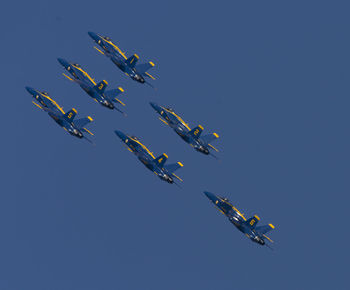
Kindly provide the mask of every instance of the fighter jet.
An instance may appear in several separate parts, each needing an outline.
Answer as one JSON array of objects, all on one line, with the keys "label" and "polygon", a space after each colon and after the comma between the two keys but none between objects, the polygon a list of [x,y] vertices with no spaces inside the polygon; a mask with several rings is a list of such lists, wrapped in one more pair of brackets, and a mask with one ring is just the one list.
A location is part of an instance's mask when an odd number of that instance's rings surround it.
[{"label": "fighter jet", "polygon": [[72,81],[76,83],[90,96],[97,102],[101,104],[101,105],[110,109],[115,109],[125,115],[125,113],[116,107],[113,103],[117,103],[125,106],[125,104],[116,97],[124,91],[120,86],[119,88],[106,91],[105,90],[108,84],[106,80],[101,81],[97,84],[89,75],[86,71],[84,71],[80,65],[76,63],[72,63],[62,58],[58,58],[59,63],[71,74],[72,78],[63,73],[63,75]]},{"label": "fighter jet", "polygon": [[80,138],[84,138],[91,142],[90,140],[83,136],[83,132],[87,132],[91,135],[93,135],[89,130],[83,127],[94,120],[89,116],[85,118],[79,119],[74,121],[77,112],[74,108],[67,112],[64,112],[62,107],[61,107],[51,98],[47,92],[41,92],[30,87],[26,87],[26,89],[33,97],[37,102],[33,101],[32,100],[33,104],[48,113],[49,116],[66,131],[70,134],[76,137]]},{"label": "fighter jet", "polygon": [[152,152],[150,152],[148,148],[143,144],[140,141],[137,137],[127,135],[120,131],[115,130],[115,134],[120,138],[123,143],[125,143],[129,151],[133,152],[137,157],[148,169],[152,171],[162,180],[167,182],[171,184],[174,183],[174,177],[181,181],[183,180],[173,173],[184,165],[180,162],[173,164],[165,165],[166,160],[167,162],[168,157],[165,153],[160,156],[155,158]]},{"label": "fighter jet", "polygon": [[211,154],[211,155],[215,157],[209,150],[210,148],[218,151],[217,149],[210,144],[210,142],[219,138],[217,133],[210,134],[200,137],[203,130],[203,126],[199,125],[191,130],[189,126],[175,113],[173,109],[160,106],[155,103],[151,102],[149,103],[155,111],[161,116],[159,119],[174,130],[182,139],[193,147],[197,151],[207,155]]},{"label": "fighter jet", "polygon": [[268,238],[265,234],[275,228],[272,224],[260,226],[256,226],[260,218],[256,215],[248,219],[245,218],[243,214],[238,211],[227,199],[205,191],[205,195],[215,204],[219,211],[227,217],[231,223],[232,223],[252,241],[261,245],[267,245],[265,241],[266,240],[273,242],[270,238]]},{"label": "fighter jet", "polygon": [[93,47],[102,54],[106,56],[120,69],[127,75],[132,79],[140,83],[146,83],[152,86],[152,85],[145,81],[145,77],[155,80],[155,78],[146,71],[154,66],[154,63],[150,61],[150,62],[142,64],[136,64],[139,59],[139,55],[135,54],[127,58],[120,48],[114,44],[110,38],[105,36],[101,36],[93,32],[88,32],[89,36],[99,45],[102,50],[96,47]]}]

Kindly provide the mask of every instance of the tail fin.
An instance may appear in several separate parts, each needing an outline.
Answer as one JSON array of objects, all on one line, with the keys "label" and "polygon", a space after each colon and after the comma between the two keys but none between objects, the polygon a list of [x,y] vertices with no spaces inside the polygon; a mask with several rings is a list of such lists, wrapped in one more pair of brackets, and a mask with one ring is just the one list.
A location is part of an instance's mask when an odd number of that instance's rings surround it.
[{"label": "tail fin", "polygon": [[108,84],[109,83],[105,80],[102,80],[102,81],[98,83],[98,84],[94,86],[95,89],[101,93],[105,93],[104,92]]},{"label": "tail fin", "polygon": [[89,116],[84,118],[78,119],[75,121],[74,120],[74,124],[79,130],[81,129],[88,124],[94,120]]},{"label": "tail fin", "polygon": [[76,109],[74,108],[73,107],[70,111],[66,112],[64,116],[65,116],[65,118],[69,121],[73,121],[73,120],[75,117],[77,113]]},{"label": "tail fin", "polygon": [[203,130],[203,127],[200,125],[196,127],[189,132],[190,135],[194,138],[199,138]]},{"label": "tail fin", "polygon": [[137,72],[143,75],[145,75],[154,79],[152,76],[147,73],[146,72],[151,68],[155,66],[153,62],[150,61],[150,62],[142,64],[136,65],[135,68]]},{"label": "tail fin", "polygon": [[246,221],[244,222],[252,229],[253,229],[257,226],[256,225],[260,219],[256,214],[255,216],[250,218]]},{"label": "tail fin", "polygon": [[263,235],[275,228],[274,225],[270,224],[268,225],[267,225],[256,227],[256,231],[261,234]]},{"label": "tail fin", "polygon": [[132,68],[134,68],[139,58],[140,57],[136,54],[135,54],[131,56],[125,61],[128,66]]},{"label": "tail fin", "polygon": [[154,160],[157,165],[162,168],[167,160],[168,158],[168,157],[164,152],[162,155],[158,157]]},{"label": "tail fin", "polygon": [[177,170],[182,167],[183,167],[183,164],[181,162],[177,162],[177,163],[166,165],[165,164],[164,168],[171,173],[175,172]]},{"label": "tail fin", "polygon": [[216,133],[212,133],[214,134],[208,134],[204,136],[201,138],[204,143],[208,144],[214,140],[218,139],[219,137],[220,136]]},{"label": "tail fin", "polygon": [[106,91],[104,94],[112,100],[112,101],[117,102],[123,105],[124,106],[126,105],[118,99],[116,97],[120,94],[124,92],[124,89],[120,87],[116,88],[118,89],[114,89]]}]

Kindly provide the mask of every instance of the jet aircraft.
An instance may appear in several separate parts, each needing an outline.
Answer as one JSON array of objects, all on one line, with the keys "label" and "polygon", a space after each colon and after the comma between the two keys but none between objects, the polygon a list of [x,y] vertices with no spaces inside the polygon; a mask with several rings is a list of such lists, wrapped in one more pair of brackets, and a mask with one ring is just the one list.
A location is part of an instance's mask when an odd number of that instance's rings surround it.
[{"label": "jet aircraft", "polygon": [[160,156],[155,158],[152,152],[150,152],[148,148],[143,144],[140,141],[137,137],[127,135],[120,131],[115,130],[115,133],[127,147],[129,151],[133,152],[137,157],[148,169],[152,171],[161,179],[171,184],[174,183],[174,177],[181,181],[183,180],[173,173],[184,165],[180,162],[178,162],[173,164],[165,165],[166,160],[167,161],[168,157],[165,153]]},{"label": "jet aircraft", "polygon": [[154,66],[154,63],[150,61],[150,62],[142,64],[137,64],[139,57],[136,53],[128,58],[127,58],[120,48],[114,44],[110,38],[105,36],[101,36],[93,32],[88,32],[89,36],[93,39],[95,43],[99,45],[102,50],[96,47],[94,47],[97,51],[106,56],[121,70],[132,79],[140,83],[146,83],[152,86],[152,85],[145,81],[145,77],[155,80],[155,78],[147,72],[151,68]]},{"label": "jet aircraft", "polygon": [[125,106],[125,104],[116,97],[124,91],[120,86],[119,88],[106,91],[105,90],[108,84],[106,80],[101,81],[97,84],[89,75],[86,71],[84,71],[80,65],[76,63],[68,62],[66,59],[58,58],[59,63],[71,74],[72,78],[63,73],[63,75],[72,81],[76,83],[90,96],[97,102],[101,104],[101,105],[110,109],[115,109],[125,115],[125,113],[116,107],[113,103],[117,103]]},{"label": "jet aircraft", "polygon": [[200,137],[203,130],[203,126],[199,125],[191,130],[189,126],[175,113],[173,109],[160,106],[156,103],[150,102],[150,104],[155,111],[161,116],[159,119],[174,130],[182,139],[193,147],[197,151],[207,155],[211,154],[211,155],[215,157],[209,150],[210,148],[218,151],[217,149],[210,144],[210,142],[219,138],[217,133],[210,134]]},{"label": "jet aircraft", "polygon": [[33,104],[48,113],[49,116],[58,124],[66,130],[70,134],[76,137],[80,138],[84,138],[91,142],[90,140],[83,136],[83,132],[87,132],[91,135],[93,135],[89,130],[83,127],[94,120],[89,116],[85,118],[79,119],[74,121],[77,112],[74,108],[67,112],[64,112],[62,107],[61,107],[49,96],[47,92],[42,92],[34,89],[30,87],[26,87],[26,89],[33,97],[37,102],[33,101],[32,100]]},{"label": "jet aircraft", "polygon": [[209,192],[204,191],[205,195],[215,204],[219,211],[227,217],[231,223],[232,223],[252,241],[261,245],[266,245],[265,240],[273,241],[265,235],[268,232],[275,228],[272,224],[260,226],[256,226],[260,218],[256,215],[248,219],[245,218],[243,214],[238,211],[228,200],[227,198],[224,198]]}]

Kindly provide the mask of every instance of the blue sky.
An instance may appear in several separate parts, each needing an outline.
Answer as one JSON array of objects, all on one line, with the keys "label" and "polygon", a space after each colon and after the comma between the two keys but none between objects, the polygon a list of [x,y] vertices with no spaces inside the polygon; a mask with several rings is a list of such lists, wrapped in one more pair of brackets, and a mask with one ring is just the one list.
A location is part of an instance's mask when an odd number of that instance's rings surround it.
[{"label": "blue sky", "polygon": [[[146,1],[42,1],[12,2],[3,7],[0,20],[2,28],[1,64],[2,90],[2,188],[0,198],[0,289],[85,289],[234,289],[347,289],[349,252],[347,244],[350,237],[347,227],[349,198],[350,148],[349,126],[350,60],[348,1]],[[106,78],[111,88],[121,86],[126,90],[123,99],[128,118],[99,106],[76,85],[64,78],[56,57],[62,57],[79,63],[98,81]],[[94,50],[88,31],[109,35],[129,55],[137,53],[142,61],[152,60],[156,65],[154,69],[156,91],[131,81],[108,60]],[[275,241],[275,251],[253,244],[233,227],[202,194],[203,189],[227,196],[233,204],[248,216],[258,214],[262,223],[273,223],[277,228],[270,235]],[[70,136],[33,105],[25,85],[48,91],[65,110],[75,107],[81,117],[91,115],[95,120],[90,126],[96,146]],[[220,162],[195,152],[162,123],[149,105],[150,101],[173,107],[192,127],[201,124],[207,132],[217,132],[221,137],[216,143]],[[185,165],[177,174],[184,179],[182,189],[162,182],[142,165],[121,143],[112,131],[116,129],[138,136],[156,156],[166,152],[170,162],[180,161]]]}]

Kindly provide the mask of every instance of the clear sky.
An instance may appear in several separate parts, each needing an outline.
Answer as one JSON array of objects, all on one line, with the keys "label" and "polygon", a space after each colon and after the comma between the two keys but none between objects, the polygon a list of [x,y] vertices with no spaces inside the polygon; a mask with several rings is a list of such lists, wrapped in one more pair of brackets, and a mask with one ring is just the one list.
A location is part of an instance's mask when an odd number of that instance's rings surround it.
[{"label": "clear sky", "polygon": [[[349,255],[348,207],[350,200],[350,134],[349,130],[350,78],[349,1],[258,1],[7,1],[2,7],[0,22],[2,28],[1,63],[2,136],[0,214],[0,290],[92,289],[159,290],[198,289],[269,289],[348,289]],[[126,104],[127,117],[98,105],[76,85],[64,78],[57,57],[62,57],[78,63],[98,81],[106,79],[112,89],[122,85],[126,92],[121,98]],[[88,30],[110,36],[128,56],[136,52],[142,61],[152,61],[157,65],[151,72],[158,78],[154,83],[158,90],[133,82],[94,49]],[[75,107],[80,117],[91,115],[95,120],[90,126],[96,146],[70,136],[32,103],[25,86],[48,91],[65,110]],[[258,213],[261,224],[272,223],[277,227],[269,236],[275,241],[274,252],[251,242],[222,216],[204,195],[203,189],[228,197],[235,206],[248,216]],[[161,122],[149,104],[150,100],[174,108],[192,128],[201,123],[206,133],[217,132],[221,138],[215,142],[221,161],[197,153]],[[156,156],[166,152],[170,162],[181,161],[185,166],[177,172],[184,181],[181,188],[161,181],[128,152],[114,133],[115,129],[138,136]]]}]

